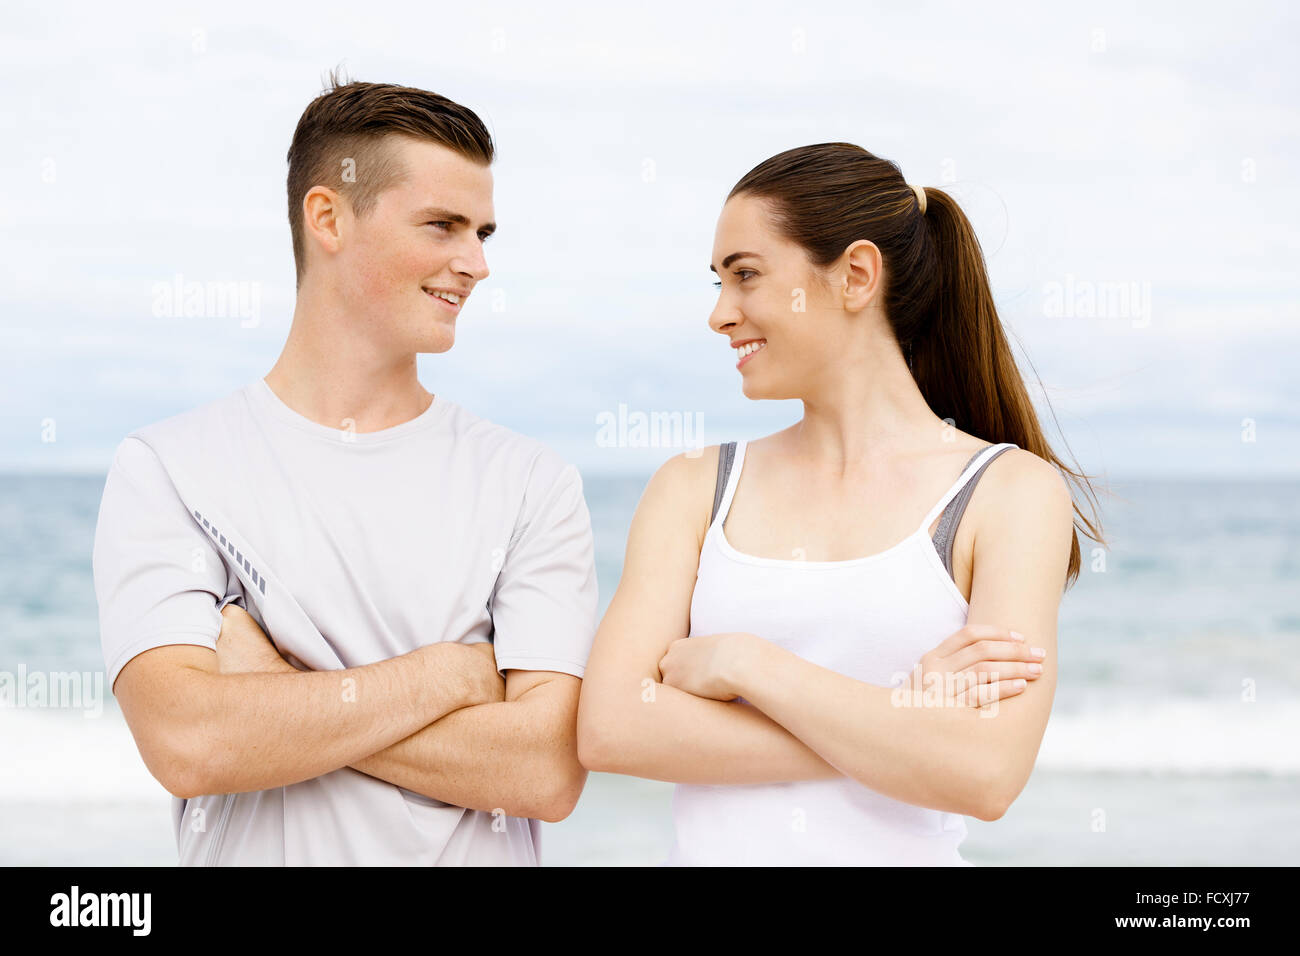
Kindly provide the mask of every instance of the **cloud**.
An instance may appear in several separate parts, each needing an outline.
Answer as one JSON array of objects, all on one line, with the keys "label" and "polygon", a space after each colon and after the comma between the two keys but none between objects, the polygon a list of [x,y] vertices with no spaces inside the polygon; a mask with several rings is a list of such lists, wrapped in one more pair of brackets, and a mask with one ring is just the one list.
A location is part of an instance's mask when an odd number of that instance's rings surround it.
[{"label": "cloud", "polygon": [[[1251,16],[1224,19],[1212,4],[992,10],[955,4],[798,9],[772,2],[727,10],[676,2],[626,12],[591,3],[563,17],[523,3],[440,9],[412,3],[318,5],[312,18],[249,2],[184,13],[164,3],[142,4],[129,21],[108,10],[28,6],[13,14],[0,59],[6,101],[0,120],[9,147],[0,158],[0,254],[6,263],[0,468],[38,467],[52,450],[33,443],[34,423],[58,413],[61,460],[94,469],[129,429],[237,388],[272,365],[293,313],[293,271],[284,206],[285,153],[295,122],[329,67],[343,62],[353,76],[432,87],[481,111],[498,142],[496,206],[501,229],[488,248],[493,274],[485,286],[505,297],[504,313],[471,299],[451,354],[420,359],[426,384],[471,408],[567,449],[593,469],[627,463],[594,445],[594,416],[619,405],[698,411],[726,437],[751,437],[798,417],[798,404],[748,402],[721,340],[704,325],[713,302],[707,265],[719,204],[742,173],[774,152],[803,143],[847,139],[898,162],[909,180],[952,190],[980,233],[1003,318],[1042,377],[1054,409],[1088,454],[1124,473],[1197,473],[1229,424],[1251,416],[1290,428],[1300,395],[1283,361],[1296,347],[1299,186],[1293,176],[1299,128],[1289,56],[1297,16],[1283,3],[1251,5]],[[226,319],[161,319],[150,312],[152,287],[179,274],[196,281],[258,283],[263,314],[257,329]],[[1052,283],[1132,283],[1149,290],[1150,323],[1137,329],[1130,315],[1051,316],[1044,304]],[[1296,474],[1297,458],[1276,442],[1239,467]]]}]

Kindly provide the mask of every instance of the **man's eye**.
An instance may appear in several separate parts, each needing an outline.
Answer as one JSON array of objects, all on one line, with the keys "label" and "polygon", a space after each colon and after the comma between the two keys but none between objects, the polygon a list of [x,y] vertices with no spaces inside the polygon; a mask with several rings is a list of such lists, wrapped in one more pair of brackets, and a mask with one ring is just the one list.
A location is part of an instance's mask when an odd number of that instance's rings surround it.
[{"label": "man's eye", "polygon": [[438,226],[440,228],[445,230],[451,226],[451,223],[447,221],[432,221],[425,224]]}]

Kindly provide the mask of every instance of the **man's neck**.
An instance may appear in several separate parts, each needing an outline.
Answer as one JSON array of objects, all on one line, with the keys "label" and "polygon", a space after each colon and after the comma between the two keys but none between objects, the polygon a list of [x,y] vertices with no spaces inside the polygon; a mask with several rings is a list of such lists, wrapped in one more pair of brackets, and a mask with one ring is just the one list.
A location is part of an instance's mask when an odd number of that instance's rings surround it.
[{"label": "man's neck", "polygon": [[416,353],[398,356],[378,353],[371,342],[345,341],[296,315],[283,351],[263,380],[286,406],[311,421],[331,427],[366,433],[394,427],[417,417],[428,409],[434,397],[418,382]]}]

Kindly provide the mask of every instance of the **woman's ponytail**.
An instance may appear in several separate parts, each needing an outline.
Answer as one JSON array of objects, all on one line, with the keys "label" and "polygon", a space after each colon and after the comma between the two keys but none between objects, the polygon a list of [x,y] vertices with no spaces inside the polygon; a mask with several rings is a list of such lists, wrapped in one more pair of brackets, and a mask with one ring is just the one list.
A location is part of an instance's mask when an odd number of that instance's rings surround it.
[{"label": "woman's ponytail", "polygon": [[[1102,541],[1096,498],[1087,475],[1066,465],[1054,452],[1046,438],[1005,333],[993,299],[983,253],[971,223],[954,199],[941,189],[927,188],[926,228],[934,248],[932,280],[937,293],[910,341],[913,375],[930,408],[965,431],[995,443],[1010,442],[1054,464],[1091,505],[1091,516],[1084,514],[1075,500],[1076,523],[1093,541]],[[1077,533],[1071,551],[1067,582],[1074,583],[1080,570],[1081,558]]]}]

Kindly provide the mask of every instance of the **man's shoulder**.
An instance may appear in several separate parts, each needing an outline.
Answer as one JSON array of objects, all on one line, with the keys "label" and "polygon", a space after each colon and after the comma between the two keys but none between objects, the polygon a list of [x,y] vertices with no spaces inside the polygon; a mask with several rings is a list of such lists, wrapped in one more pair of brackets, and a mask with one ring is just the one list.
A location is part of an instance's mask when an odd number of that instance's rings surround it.
[{"label": "man's shoulder", "polygon": [[468,441],[482,467],[502,467],[525,481],[530,491],[545,491],[566,475],[580,482],[576,467],[569,462],[547,442],[498,423],[475,413],[455,402],[453,410],[454,428],[458,436]]},{"label": "man's shoulder", "polygon": [[119,442],[114,452],[113,462],[115,466],[135,469],[150,468],[155,462],[178,456],[200,455],[205,451],[219,453],[224,443],[222,437],[239,430],[231,428],[235,418],[246,409],[245,386],[191,408],[133,429]]},{"label": "man's shoulder", "polygon": [[189,435],[229,421],[230,417],[246,408],[245,398],[247,386],[243,386],[219,397],[156,421],[136,428],[127,435],[126,439],[141,439],[147,443],[152,439],[164,439],[179,435]]}]

